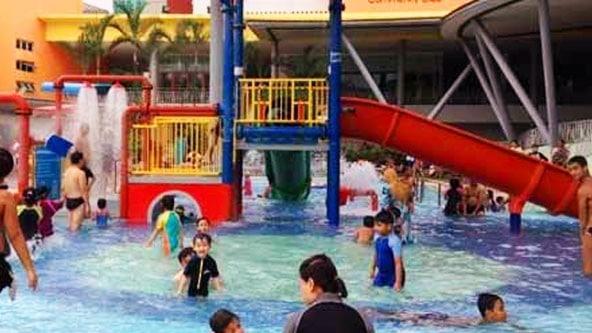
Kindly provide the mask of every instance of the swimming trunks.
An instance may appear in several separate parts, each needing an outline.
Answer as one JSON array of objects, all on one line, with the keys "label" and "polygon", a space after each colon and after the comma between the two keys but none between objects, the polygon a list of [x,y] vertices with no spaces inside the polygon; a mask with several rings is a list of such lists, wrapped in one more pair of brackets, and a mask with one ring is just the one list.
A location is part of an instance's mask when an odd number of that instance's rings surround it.
[{"label": "swimming trunks", "polygon": [[81,197],[77,198],[66,198],[66,208],[71,211],[75,210],[81,206],[85,203],[85,200]]},{"label": "swimming trunks", "polygon": [[4,257],[0,255],[0,291],[1,293],[3,289],[11,286],[13,281],[13,275],[11,267],[6,261]]}]

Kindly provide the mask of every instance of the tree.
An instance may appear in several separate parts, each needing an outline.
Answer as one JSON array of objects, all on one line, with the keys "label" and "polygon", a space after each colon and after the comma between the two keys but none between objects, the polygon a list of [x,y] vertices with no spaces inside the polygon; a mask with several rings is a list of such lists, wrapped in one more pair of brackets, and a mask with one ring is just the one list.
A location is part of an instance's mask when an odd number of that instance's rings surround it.
[{"label": "tree", "polygon": [[96,68],[96,74],[100,76],[101,64],[101,60],[106,52],[104,41],[105,34],[114,16],[112,15],[106,15],[97,22],[91,23],[87,23],[80,27],[81,32],[75,45],[63,43],[62,46],[72,53],[78,60],[85,75],[87,73],[93,61]]},{"label": "tree", "polygon": [[303,78],[318,78],[327,76],[327,61],[326,57],[318,55],[314,46],[308,46],[303,50],[302,54],[291,58],[290,64],[286,64],[290,77]]},{"label": "tree", "polygon": [[109,26],[119,31],[121,35],[110,44],[110,51],[122,44],[130,44],[134,47],[133,56],[133,60],[134,72],[136,75],[139,71],[139,61],[145,50],[142,40],[152,35],[167,35],[157,26],[162,22],[158,19],[143,19],[141,15],[148,4],[144,1],[139,1],[122,0],[114,2],[114,8],[116,12],[121,12],[126,16],[126,20],[124,24],[120,24],[117,22],[112,22]]}]

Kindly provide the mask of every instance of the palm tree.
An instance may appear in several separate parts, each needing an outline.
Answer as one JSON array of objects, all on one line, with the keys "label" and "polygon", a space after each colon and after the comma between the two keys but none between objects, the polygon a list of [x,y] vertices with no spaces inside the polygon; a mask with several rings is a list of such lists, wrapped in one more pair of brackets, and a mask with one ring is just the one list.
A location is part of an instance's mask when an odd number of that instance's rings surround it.
[{"label": "palm tree", "polygon": [[314,46],[308,46],[303,50],[302,54],[291,59],[291,63],[288,67],[288,71],[291,77],[303,78],[316,77],[325,77],[327,74],[327,59],[324,57],[317,54]]},{"label": "palm tree", "polygon": [[155,30],[163,34],[165,33],[157,26],[162,22],[158,19],[143,19],[141,15],[148,4],[143,1],[131,1],[117,1],[114,3],[115,11],[123,13],[127,19],[123,25],[116,22],[110,23],[109,26],[119,31],[121,36],[112,42],[110,46],[110,51],[122,44],[130,44],[134,47],[133,58],[134,71],[137,75],[139,64],[139,55],[145,51],[142,40],[151,34],[155,34]]},{"label": "palm tree", "polygon": [[105,34],[114,16],[112,15],[106,15],[97,22],[91,23],[87,23],[80,27],[81,32],[75,45],[65,43],[61,45],[72,53],[79,61],[84,74],[88,72],[90,65],[94,61],[96,69],[96,74],[100,76],[101,64],[101,60],[106,52],[104,45],[104,40]]}]

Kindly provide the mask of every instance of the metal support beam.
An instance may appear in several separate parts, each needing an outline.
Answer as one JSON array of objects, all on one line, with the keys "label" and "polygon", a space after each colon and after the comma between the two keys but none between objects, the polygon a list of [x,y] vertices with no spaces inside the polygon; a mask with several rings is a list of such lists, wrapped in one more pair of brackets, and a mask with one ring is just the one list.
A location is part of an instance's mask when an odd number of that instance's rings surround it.
[{"label": "metal support beam", "polygon": [[498,76],[491,62],[491,58],[479,36],[475,36],[481,57],[483,61],[486,72],[489,79],[490,86],[498,105],[500,122],[507,124],[508,131],[507,136],[508,141],[513,141],[516,137],[515,132],[509,118],[507,109],[504,97],[499,83]]},{"label": "metal support beam", "polygon": [[406,66],[405,62],[406,54],[406,40],[401,40],[400,45],[398,56],[397,91],[397,104],[401,106],[405,105],[405,76]]},{"label": "metal support beam", "polygon": [[327,215],[330,226],[339,226],[339,215],[340,207],[339,203],[340,177],[340,143],[341,135],[340,131],[341,99],[342,59],[342,12],[344,8],[342,0],[331,0],[329,9],[330,13],[330,33],[329,64],[330,68],[329,89],[329,111],[328,130],[329,146],[327,176]]},{"label": "metal support beam", "polygon": [[543,137],[547,142],[551,144],[551,139],[550,134],[544,122],[538,113],[537,109],[533,104],[525,90],[512,70],[505,60],[502,54],[495,44],[493,40],[486,31],[482,24],[476,20],[472,22],[476,32],[482,39],[485,45],[500,68],[502,72],[513,89]]},{"label": "metal support beam", "polygon": [[551,146],[553,146],[557,143],[558,135],[558,125],[556,99],[555,82],[554,65],[550,31],[550,17],[548,0],[538,0],[539,4],[538,9],[540,37],[541,41],[542,59],[545,84],[547,119],[550,134]]},{"label": "metal support beam", "polygon": [[385,98],[380,89],[374,80],[371,74],[361,58],[353,45],[350,41],[345,34],[342,34],[342,40],[348,51],[361,73],[367,83],[378,101],[382,103],[387,103]]},{"label": "metal support beam", "polygon": [[473,69],[492,108],[495,115],[499,122],[506,137],[510,137],[510,130],[507,123],[502,120],[503,118],[499,115],[501,114],[497,102],[489,84],[476,58],[471,51],[465,42],[466,41],[461,40],[461,45],[468,58]]},{"label": "metal support beam", "polygon": [[456,91],[461,84],[463,83],[466,78],[471,72],[472,68],[470,63],[465,68],[459,75],[455,81],[454,81],[450,87],[441,98],[436,105],[431,111],[427,118],[432,120],[436,118],[443,109],[446,104],[451,97]]},{"label": "metal support beam", "polygon": [[221,0],[210,0],[210,15],[211,19],[210,40],[210,60],[209,93],[209,101],[213,104],[217,104],[221,102],[222,98],[223,57],[223,22],[221,8]]}]

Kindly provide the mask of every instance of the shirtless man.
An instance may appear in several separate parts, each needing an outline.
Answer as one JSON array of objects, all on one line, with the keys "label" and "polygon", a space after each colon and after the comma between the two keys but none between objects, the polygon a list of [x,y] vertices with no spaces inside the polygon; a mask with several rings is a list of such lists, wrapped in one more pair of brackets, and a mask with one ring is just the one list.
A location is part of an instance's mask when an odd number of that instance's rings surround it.
[{"label": "shirtless man", "polygon": [[84,159],[83,153],[77,151],[70,154],[70,160],[71,164],[65,172],[64,177],[64,195],[66,199],[66,207],[69,212],[69,227],[70,231],[75,231],[79,230],[85,217],[85,203],[89,202],[87,181],[85,173],[81,168],[84,166]]},{"label": "shirtless man", "polygon": [[485,208],[484,204],[486,201],[487,196],[486,193],[487,193],[485,189],[475,181],[471,179],[469,186],[465,187],[464,192],[464,196],[462,206],[462,214],[469,216],[476,216],[484,213]]},{"label": "shirtless man", "polygon": [[14,162],[11,154],[7,150],[0,148],[0,293],[4,288],[9,287],[9,297],[14,300],[16,293],[16,286],[10,265],[6,262],[5,258],[10,252],[9,242],[15,250],[27,274],[28,284],[31,289],[35,290],[37,286],[38,280],[37,274],[26,245],[19,223],[17,215],[16,203],[13,195],[7,191],[8,187],[4,183],[4,179],[11,173],[14,166]]},{"label": "shirtless man", "polygon": [[575,179],[581,182],[577,195],[578,197],[578,201],[580,225],[580,235],[582,246],[582,254],[583,272],[585,276],[592,278],[592,214],[591,210],[592,196],[592,178],[590,175],[586,158],[582,156],[575,156],[569,159],[567,166],[570,173]]}]

